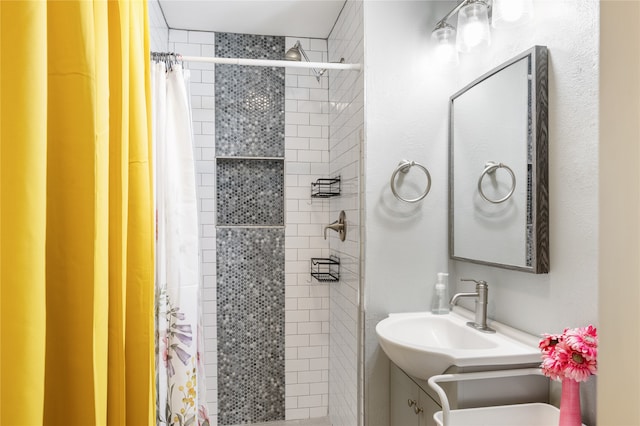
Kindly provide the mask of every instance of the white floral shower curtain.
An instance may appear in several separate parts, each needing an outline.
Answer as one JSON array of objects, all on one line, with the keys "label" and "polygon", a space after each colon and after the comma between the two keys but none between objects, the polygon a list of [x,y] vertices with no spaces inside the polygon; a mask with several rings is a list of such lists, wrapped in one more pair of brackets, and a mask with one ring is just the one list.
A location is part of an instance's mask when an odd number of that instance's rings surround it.
[{"label": "white floral shower curtain", "polygon": [[151,64],[151,79],[153,98],[153,129],[155,158],[156,218],[156,321],[157,425],[205,426],[209,424],[205,395],[204,364],[201,356],[203,347],[200,299],[197,202],[196,198],[192,127],[188,88],[189,70],[183,70],[180,64],[161,58]]}]

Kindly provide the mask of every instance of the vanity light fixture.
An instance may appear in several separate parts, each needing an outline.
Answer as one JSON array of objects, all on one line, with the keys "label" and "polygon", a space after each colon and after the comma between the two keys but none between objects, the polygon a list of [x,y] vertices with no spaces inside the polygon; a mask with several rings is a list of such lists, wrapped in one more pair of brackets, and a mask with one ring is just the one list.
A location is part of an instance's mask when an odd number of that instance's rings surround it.
[{"label": "vanity light fixture", "polygon": [[[470,52],[483,47],[489,47],[491,40],[489,21],[489,16],[491,11],[492,24],[493,28],[508,28],[522,25],[530,21],[533,15],[533,7],[532,0],[462,0],[457,6],[448,13],[436,24],[431,37],[435,45],[436,54],[441,62],[454,64],[458,62],[457,52]],[[457,29],[446,21],[457,13]]]}]

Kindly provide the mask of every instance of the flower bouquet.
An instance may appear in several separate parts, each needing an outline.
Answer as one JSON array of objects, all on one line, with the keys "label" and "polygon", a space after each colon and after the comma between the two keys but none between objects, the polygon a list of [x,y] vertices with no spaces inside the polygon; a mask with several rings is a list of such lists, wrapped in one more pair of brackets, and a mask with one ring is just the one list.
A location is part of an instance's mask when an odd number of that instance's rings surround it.
[{"label": "flower bouquet", "polygon": [[562,334],[545,334],[539,344],[542,354],[542,361],[541,368],[544,374],[554,380],[562,380],[562,391],[560,413],[560,425],[566,425],[577,426],[581,425],[579,383],[587,380],[592,375],[597,374],[597,331],[595,327],[590,326],[571,329],[565,329]]}]

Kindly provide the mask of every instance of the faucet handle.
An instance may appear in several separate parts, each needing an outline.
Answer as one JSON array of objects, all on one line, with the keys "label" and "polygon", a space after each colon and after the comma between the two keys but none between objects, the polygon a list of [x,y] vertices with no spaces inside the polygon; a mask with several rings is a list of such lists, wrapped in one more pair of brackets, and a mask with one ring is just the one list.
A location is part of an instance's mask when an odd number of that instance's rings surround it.
[{"label": "faucet handle", "polygon": [[482,280],[478,280],[466,278],[461,278],[460,281],[464,281],[475,282],[477,286],[483,287],[487,287],[488,286],[487,282]]},{"label": "faucet handle", "polygon": [[337,232],[341,241],[345,241],[347,229],[346,228],[346,215],[344,211],[341,211],[338,220],[324,227],[324,239],[327,240],[327,229],[331,229]]}]

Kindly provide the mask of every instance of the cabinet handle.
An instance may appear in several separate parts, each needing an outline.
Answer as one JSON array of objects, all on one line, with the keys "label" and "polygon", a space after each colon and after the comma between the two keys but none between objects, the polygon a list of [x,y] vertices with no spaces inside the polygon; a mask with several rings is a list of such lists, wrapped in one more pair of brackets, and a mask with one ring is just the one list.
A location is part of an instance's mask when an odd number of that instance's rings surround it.
[{"label": "cabinet handle", "polygon": [[415,406],[414,409],[415,414],[418,415],[423,412],[423,408],[422,408]]},{"label": "cabinet handle", "polygon": [[407,402],[409,407],[411,407],[415,405],[416,405],[416,401],[411,399],[410,400],[409,398]]}]

